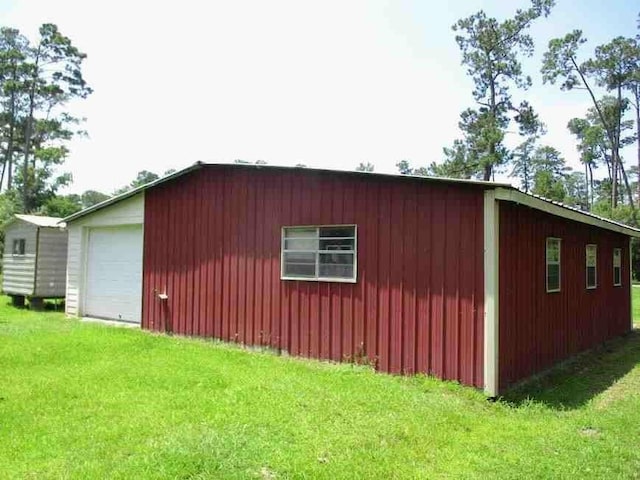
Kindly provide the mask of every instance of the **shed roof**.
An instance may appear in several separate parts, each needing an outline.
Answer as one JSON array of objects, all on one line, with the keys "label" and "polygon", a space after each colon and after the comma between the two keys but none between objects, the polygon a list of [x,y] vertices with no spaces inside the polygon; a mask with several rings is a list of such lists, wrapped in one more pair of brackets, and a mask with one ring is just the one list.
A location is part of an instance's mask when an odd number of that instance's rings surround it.
[{"label": "shed roof", "polygon": [[20,214],[16,214],[15,218],[34,225],[40,227],[62,228],[66,226],[62,218],[45,216],[34,215]]},{"label": "shed roof", "polygon": [[144,191],[173,180],[195,170],[212,166],[222,166],[237,169],[276,170],[332,173],[354,176],[367,176],[383,178],[414,179],[425,182],[450,184],[469,185],[486,190],[496,190],[496,200],[509,201],[547,212],[551,214],[636,237],[640,237],[640,229],[626,225],[616,221],[587,212],[535,195],[523,192],[510,184],[497,182],[439,177],[352,171],[322,169],[316,168],[245,164],[211,163],[197,162],[190,166],[154,181],[108,199],[102,202],[67,217],[62,220],[69,223],[96,211],[136,195]]}]

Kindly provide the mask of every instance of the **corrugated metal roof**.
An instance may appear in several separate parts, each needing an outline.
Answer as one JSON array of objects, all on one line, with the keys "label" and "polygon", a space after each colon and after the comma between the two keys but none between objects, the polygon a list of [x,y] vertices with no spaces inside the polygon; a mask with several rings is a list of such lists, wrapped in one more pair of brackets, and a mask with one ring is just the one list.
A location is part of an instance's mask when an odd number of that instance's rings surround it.
[{"label": "corrugated metal roof", "polygon": [[[497,182],[441,177],[395,174],[314,168],[248,164],[224,163],[207,163],[199,161],[190,166],[154,181],[108,199],[100,203],[62,219],[66,222],[71,222],[103,208],[131,197],[148,189],[170,181],[198,169],[210,166],[215,167],[223,166],[231,168],[244,169],[287,170],[293,170],[339,174],[345,174],[355,176],[367,176],[383,178],[413,179],[428,182],[470,185],[485,189],[494,189],[501,188],[511,190],[519,194],[542,201],[573,213],[573,217],[585,216],[585,220],[591,218],[619,228],[626,229],[628,235],[640,236],[640,229],[606,218],[535,195],[523,192],[511,184]],[[580,221],[578,217],[573,220]],[[600,226],[607,228],[605,224]]]},{"label": "corrugated metal roof", "polygon": [[15,217],[20,220],[27,222],[40,227],[47,227],[60,228],[65,226],[62,218],[36,215],[16,214]]},{"label": "corrugated metal roof", "polygon": [[519,192],[544,201],[563,208],[573,211],[580,214],[584,214],[599,220],[624,228],[630,229],[640,233],[640,228],[632,227],[623,223],[589,212],[585,212],[575,207],[569,206],[560,202],[555,201],[547,199],[541,196],[535,194],[522,192],[518,189]]}]

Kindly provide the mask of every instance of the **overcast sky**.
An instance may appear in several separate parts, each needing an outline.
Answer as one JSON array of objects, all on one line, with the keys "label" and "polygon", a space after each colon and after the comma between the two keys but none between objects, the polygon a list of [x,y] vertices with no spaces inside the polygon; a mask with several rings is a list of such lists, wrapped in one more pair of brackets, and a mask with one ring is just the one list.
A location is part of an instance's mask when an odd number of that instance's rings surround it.
[{"label": "overcast sky", "polygon": [[[144,169],[160,173],[201,161],[266,160],[269,164],[352,169],[361,161],[374,163],[377,172],[396,172],[395,163],[405,158],[415,166],[442,160],[442,148],[460,136],[457,125],[461,110],[473,105],[471,83],[460,63],[460,54],[450,27],[458,19],[481,9],[500,19],[527,5],[526,1],[470,0],[435,2],[424,0],[230,0],[165,2],[42,0],[1,0],[0,24],[17,28],[32,38],[41,22],[54,22],[88,57],[82,69],[94,92],[88,100],[72,105],[73,113],[87,117],[88,139],[74,141],[65,169],[73,173],[72,193],[92,189],[110,193]],[[540,58],[549,39],[581,27],[589,40],[584,53],[618,35],[634,36],[639,5],[629,0],[559,0],[550,17],[539,21],[531,32],[536,42],[536,57],[524,65],[535,83],[528,92],[515,92],[515,100],[528,99],[539,112],[550,133],[541,141],[559,148],[574,167],[579,168],[574,142],[565,129],[569,118],[583,115],[589,104],[584,92],[561,93],[557,87],[542,84],[539,73]],[[513,134],[506,140],[515,145],[519,139]]]}]

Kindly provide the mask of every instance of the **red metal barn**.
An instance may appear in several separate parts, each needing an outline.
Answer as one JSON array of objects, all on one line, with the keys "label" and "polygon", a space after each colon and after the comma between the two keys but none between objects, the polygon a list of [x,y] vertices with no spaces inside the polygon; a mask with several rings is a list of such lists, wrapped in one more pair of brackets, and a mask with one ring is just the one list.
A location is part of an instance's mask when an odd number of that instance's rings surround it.
[{"label": "red metal barn", "polygon": [[[293,355],[339,361],[372,361],[381,371],[404,374],[425,373],[484,389],[495,396],[511,384],[572,355],[631,330],[629,240],[640,231],[528,195],[509,186],[494,183],[261,166],[199,164],[98,206],[105,211],[125,197],[144,194],[142,293],[142,328],[271,347]],[[82,212],[66,220],[71,223],[86,214]]]}]

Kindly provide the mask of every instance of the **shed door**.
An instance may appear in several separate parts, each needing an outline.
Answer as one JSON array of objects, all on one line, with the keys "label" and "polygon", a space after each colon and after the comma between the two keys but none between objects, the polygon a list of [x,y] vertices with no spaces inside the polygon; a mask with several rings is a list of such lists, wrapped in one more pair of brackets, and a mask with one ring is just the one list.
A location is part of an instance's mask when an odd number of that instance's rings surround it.
[{"label": "shed door", "polygon": [[89,231],[87,257],[87,267],[85,280],[84,315],[95,317],[140,323],[141,315],[142,271],[142,246],[143,242],[142,225],[102,228],[94,228]]}]

